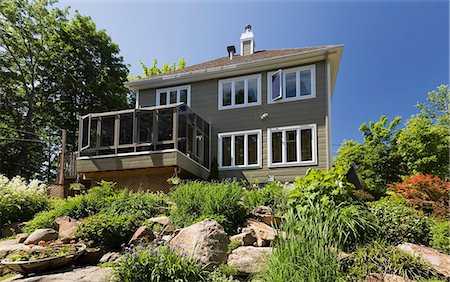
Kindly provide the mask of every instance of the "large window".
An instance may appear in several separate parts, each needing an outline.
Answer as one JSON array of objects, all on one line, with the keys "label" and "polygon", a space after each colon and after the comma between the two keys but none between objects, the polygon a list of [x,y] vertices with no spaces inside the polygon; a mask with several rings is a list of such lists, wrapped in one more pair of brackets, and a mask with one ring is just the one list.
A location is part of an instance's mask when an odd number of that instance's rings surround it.
[{"label": "large window", "polygon": [[258,75],[254,75],[234,78],[222,80],[219,81],[219,93],[218,106],[219,110],[237,108],[250,106],[257,105],[261,105],[261,76],[259,73]]},{"label": "large window", "polygon": [[313,98],[316,96],[315,77],[315,64],[307,66],[270,72],[268,74],[268,103],[275,103],[281,101],[287,101]]},{"label": "large window", "polygon": [[287,127],[273,128],[268,129],[268,162],[270,167],[297,165],[312,165],[317,164],[316,137],[316,124],[311,124],[309,125],[291,126]]},{"label": "large window", "polygon": [[159,88],[156,92],[156,106],[174,104],[178,103],[182,103],[182,102],[189,106],[190,106],[190,96],[191,92],[190,85],[186,85],[182,86],[168,88],[160,89]]},{"label": "large window", "polygon": [[222,133],[218,134],[218,150],[219,168],[223,169],[232,168],[250,168],[254,167],[258,168],[261,167],[261,159],[262,139],[261,130],[249,130],[251,131],[246,131],[226,133]]}]

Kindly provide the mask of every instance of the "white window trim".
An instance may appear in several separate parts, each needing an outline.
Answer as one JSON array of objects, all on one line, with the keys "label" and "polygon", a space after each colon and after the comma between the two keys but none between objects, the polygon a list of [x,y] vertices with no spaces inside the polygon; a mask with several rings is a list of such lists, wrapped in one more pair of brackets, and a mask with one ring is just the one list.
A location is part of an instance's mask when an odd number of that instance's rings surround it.
[{"label": "white window trim", "polygon": [[[272,100],[272,85],[271,76],[277,71],[268,72],[267,77],[267,100],[268,104],[272,104],[292,101],[301,100],[311,99],[316,97],[316,69],[315,64],[310,65],[282,70],[282,99]],[[300,96],[300,72],[305,70],[311,70],[311,95],[304,96]],[[296,86],[296,97],[286,98],[286,85],[285,80],[286,73],[290,73],[295,72],[297,77],[296,80],[297,85]]]},{"label": "white window trim", "polygon": [[[261,94],[262,90],[261,83],[261,74],[257,74],[255,75],[251,75],[238,77],[228,78],[230,79],[219,80],[218,93],[218,110],[234,109],[239,108],[261,105],[261,100],[262,95]],[[248,79],[254,79],[257,79],[257,102],[248,103]],[[244,104],[235,105],[235,82],[244,80]],[[232,82],[231,97],[231,105],[227,106],[223,106],[223,84],[227,83]]]},{"label": "white window trim", "polygon": [[[219,167],[218,165],[219,170],[231,170],[245,168],[262,168],[262,132],[261,128],[256,130],[250,130],[234,132],[218,133],[218,161]],[[248,135],[252,135],[257,133],[258,139],[257,146],[258,150],[257,159],[257,164],[248,165]],[[240,135],[244,135],[244,165],[235,165],[235,158],[234,154],[235,152],[234,143],[235,137]],[[231,137],[231,166],[222,166],[222,139],[225,137]]]},{"label": "white window trim", "polygon": [[170,103],[170,91],[177,91],[177,102],[175,103],[180,103],[180,91],[183,90],[187,90],[187,105],[190,106],[191,102],[191,86],[189,85],[184,85],[180,86],[166,88],[158,89],[156,91],[156,105],[158,106],[162,105],[160,103],[160,94],[164,92],[166,92],[166,105],[169,105],[174,103]]},{"label": "white window trim", "polygon": [[[267,129],[267,142],[268,164],[269,168],[272,167],[278,167],[301,166],[306,166],[317,165],[317,128],[316,124],[308,124],[306,125],[302,125],[282,127],[272,128]],[[301,161],[301,137],[300,132],[305,129],[312,129],[312,141],[311,139],[312,147],[312,161]],[[286,131],[291,131],[296,129],[297,149],[297,162],[287,162],[286,137]],[[272,163],[272,132],[282,132],[282,162],[278,163]]]}]

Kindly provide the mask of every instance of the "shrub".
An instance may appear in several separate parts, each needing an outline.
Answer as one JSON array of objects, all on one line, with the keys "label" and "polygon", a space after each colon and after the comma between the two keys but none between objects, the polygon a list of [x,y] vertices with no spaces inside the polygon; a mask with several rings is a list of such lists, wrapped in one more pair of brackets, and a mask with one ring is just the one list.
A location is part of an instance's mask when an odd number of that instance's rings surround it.
[{"label": "shrub", "polygon": [[0,174],[0,227],[7,224],[29,220],[38,212],[48,209],[49,205],[49,198],[46,193],[46,185],[40,185],[37,180],[33,180],[27,185],[23,178],[15,177],[10,180]]},{"label": "shrub", "polygon": [[426,278],[437,278],[437,273],[433,271],[430,267],[422,262],[419,257],[413,256],[396,248],[396,247],[387,245],[386,243],[375,241],[368,245],[361,247],[353,254],[351,262],[347,269],[348,280],[357,281],[363,281],[365,277],[372,273],[386,274],[392,274],[404,277],[410,279],[418,280]]},{"label": "shrub", "polygon": [[388,243],[394,245],[405,242],[424,244],[426,245],[429,241],[429,221],[427,217],[420,212],[410,207],[407,200],[397,195],[392,195],[375,202],[369,203],[370,209],[371,211],[377,219],[379,228],[377,235]]},{"label": "shrub", "polygon": [[100,214],[89,217],[79,225],[76,231],[76,237],[85,241],[93,241],[95,245],[110,246],[113,248],[119,248],[122,244],[127,242],[133,234],[133,233],[137,228],[136,220],[131,216],[127,214],[121,214],[119,215],[107,213],[100,213]]},{"label": "shrub", "polygon": [[276,213],[282,213],[286,210],[287,206],[288,198],[288,190],[279,182],[272,181],[265,185],[262,189],[254,188],[249,190],[245,190],[244,195],[244,205],[249,209],[253,208],[257,206],[269,206]]},{"label": "shrub", "polygon": [[444,218],[449,216],[450,212],[450,182],[443,181],[437,176],[417,174],[407,178],[401,183],[397,183],[390,185],[388,185],[389,189],[399,193],[409,200],[409,203],[416,208],[421,209],[424,213],[438,217]]},{"label": "shrub", "polygon": [[148,281],[150,282],[177,281],[205,281],[207,273],[199,263],[190,258],[184,258],[179,255],[168,247],[163,245],[158,247],[151,246],[147,248],[140,247],[132,250],[125,255],[113,264],[113,277],[119,281],[132,282]]},{"label": "shrub", "polygon": [[170,199],[174,204],[170,212],[172,221],[176,226],[181,227],[188,226],[201,219],[210,218],[218,220],[225,228],[229,232],[233,231],[244,221],[246,214],[246,210],[241,201],[243,194],[243,190],[237,182],[225,183],[212,183],[195,181],[185,183],[177,187],[171,192]]},{"label": "shrub", "polygon": [[450,221],[435,221],[431,226],[430,230],[431,235],[431,239],[430,244],[432,247],[437,249],[445,253],[450,254]]}]

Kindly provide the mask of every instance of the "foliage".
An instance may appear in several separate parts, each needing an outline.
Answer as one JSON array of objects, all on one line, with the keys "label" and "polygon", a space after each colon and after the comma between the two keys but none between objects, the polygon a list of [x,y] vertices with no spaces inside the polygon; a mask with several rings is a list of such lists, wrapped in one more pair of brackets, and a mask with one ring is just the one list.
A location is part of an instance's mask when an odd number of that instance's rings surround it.
[{"label": "foliage", "polygon": [[375,202],[369,203],[370,209],[374,215],[378,222],[379,229],[377,235],[389,244],[396,245],[405,242],[407,242],[427,245],[429,241],[429,221],[427,217],[420,212],[409,206],[407,200],[399,196],[392,195]]},{"label": "foliage", "polygon": [[244,195],[243,201],[245,206],[250,209],[257,206],[267,206],[271,208],[275,213],[282,213],[287,208],[288,202],[288,196],[289,190],[283,185],[279,182],[273,181],[268,183],[261,189],[257,187],[247,190],[245,190]]},{"label": "foliage", "polygon": [[142,61],[140,62],[142,70],[143,70],[144,74],[143,76],[139,75],[135,77],[130,77],[129,80],[131,81],[137,79],[141,79],[143,78],[157,76],[166,73],[171,72],[182,69],[186,66],[186,62],[183,57],[178,61],[178,64],[174,63],[171,65],[165,63],[160,67],[157,66],[158,63],[156,59],[153,60],[153,64],[150,67],[145,65]]},{"label": "foliage", "polygon": [[188,257],[181,257],[167,246],[163,245],[161,246],[149,246],[149,248],[143,248],[141,247],[128,251],[124,256],[114,263],[113,270],[113,277],[119,281],[130,282],[147,281],[151,282],[176,281],[180,282],[185,281],[205,281],[206,277],[206,272],[200,264],[194,260]]},{"label": "foliage", "polygon": [[450,221],[442,220],[443,221],[437,220],[431,224],[430,230],[431,236],[430,245],[434,248],[439,250],[447,254],[450,254]]},{"label": "foliage", "polygon": [[223,225],[228,232],[235,230],[244,220],[246,215],[246,210],[241,201],[243,194],[243,190],[237,182],[225,183],[214,183],[193,181],[182,184],[170,192],[170,200],[174,203],[170,213],[171,220],[176,226],[181,227],[188,226],[201,219],[212,218],[216,219],[219,223]]},{"label": "foliage", "polygon": [[348,182],[347,181],[343,169],[339,168],[332,168],[326,171],[322,170],[316,170],[312,169],[307,172],[306,176],[296,179],[295,186],[295,190],[290,195],[290,203],[294,206],[302,206],[309,203],[310,201],[314,203],[319,203],[322,205],[336,204],[353,202],[355,199],[353,193],[354,185]]},{"label": "foliage", "polygon": [[50,202],[46,192],[46,186],[41,184],[36,180],[31,180],[28,185],[22,177],[15,177],[10,180],[4,176],[0,174],[0,227],[7,224],[29,220],[38,212],[45,210],[49,207]]},{"label": "foliage", "polygon": [[76,237],[85,241],[93,241],[95,245],[109,246],[113,248],[119,248],[122,244],[127,242],[133,234],[136,229],[138,228],[136,219],[131,214],[119,214],[119,215],[108,213],[101,213],[89,217],[79,225],[76,231]]},{"label": "foliage", "polygon": [[54,257],[64,256],[68,255],[73,254],[79,250],[81,246],[67,244],[61,245],[53,245],[55,244],[43,247],[35,247],[31,245],[27,248],[18,250],[13,252],[6,257],[6,261],[12,262],[23,261],[30,261],[37,260]]},{"label": "foliage", "polygon": [[[239,280],[232,279],[234,274],[227,274],[228,270],[226,272],[222,271],[222,268],[219,269],[221,270],[216,269],[208,274],[206,281],[211,282],[238,282]],[[224,267],[229,267],[225,264],[223,264]]]},{"label": "foliage", "polygon": [[450,214],[450,182],[443,181],[437,176],[416,174],[403,180],[403,182],[389,185],[389,188],[394,191],[399,193],[408,200],[413,207],[420,209],[426,214],[444,218]]},{"label": "foliage", "polygon": [[344,281],[337,258],[337,251],[338,243],[330,233],[342,233],[342,230],[337,229],[332,219],[337,217],[338,213],[336,209],[329,209],[319,204],[313,204],[311,203],[306,211],[296,211],[292,209],[287,212],[286,219],[283,223],[280,231],[283,235],[278,240],[275,244],[272,255],[268,258],[268,269],[261,273],[258,278],[262,281],[328,281]]},{"label": "foliage", "polygon": [[382,242],[375,241],[368,245],[360,247],[352,256],[352,262],[348,268],[348,280],[355,281],[363,281],[370,273],[393,274],[406,278],[415,280],[419,280],[425,278],[433,278],[437,277],[436,272],[422,262],[419,257],[411,255],[394,247]]},{"label": "foliage", "polygon": [[449,128],[450,124],[449,106],[450,100],[450,90],[448,85],[441,85],[434,90],[433,90],[428,93],[427,98],[428,103],[418,103],[416,106],[420,111],[419,115],[424,118],[431,119],[433,123],[441,125],[445,127]]},{"label": "foliage", "polygon": [[[8,176],[21,175],[27,178],[43,175],[43,169],[51,172],[57,156],[54,152],[55,135],[59,135],[59,128],[68,129],[68,144],[77,144],[76,132],[78,128],[78,116],[88,113],[127,107],[127,90],[123,84],[127,78],[128,70],[120,55],[118,46],[114,44],[104,30],[98,30],[89,17],[80,16],[76,11],[69,21],[69,10],[56,8],[53,0],[5,0],[0,2],[0,62],[2,68],[0,75],[0,125],[1,135],[6,138],[0,141],[0,172]],[[50,164],[43,165],[51,156]]]}]

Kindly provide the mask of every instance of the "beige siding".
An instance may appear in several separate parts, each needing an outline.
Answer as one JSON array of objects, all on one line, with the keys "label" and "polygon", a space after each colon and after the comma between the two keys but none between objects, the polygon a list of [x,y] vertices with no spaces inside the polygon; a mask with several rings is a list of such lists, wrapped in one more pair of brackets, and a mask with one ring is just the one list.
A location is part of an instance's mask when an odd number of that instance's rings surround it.
[{"label": "beige siding", "polygon": [[[263,167],[259,169],[226,170],[221,172],[221,177],[257,178],[259,182],[267,182],[267,175],[274,175],[276,180],[285,181],[293,181],[296,176],[304,175],[307,169],[311,167],[322,169],[328,168],[327,156],[328,152],[326,119],[327,113],[327,91],[326,64],[323,60],[316,64],[316,97],[311,99],[272,104],[267,104],[267,73],[277,69],[268,69],[262,72],[262,105],[237,109],[218,110],[218,79],[191,83],[191,108],[211,124],[211,156],[217,156],[217,133],[257,129],[263,129],[263,144],[262,153]],[[314,166],[304,166],[280,168],[267,168],[267,128],[315,123],[317,127],[317,155],[318,164]],[[156,104],[155,89],[140,90],[141,106],[150,106]],[[259,117],[264,113],[268,113],[268,117],[263,120]]]}]

